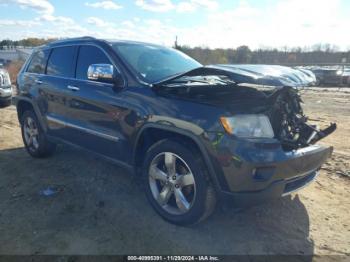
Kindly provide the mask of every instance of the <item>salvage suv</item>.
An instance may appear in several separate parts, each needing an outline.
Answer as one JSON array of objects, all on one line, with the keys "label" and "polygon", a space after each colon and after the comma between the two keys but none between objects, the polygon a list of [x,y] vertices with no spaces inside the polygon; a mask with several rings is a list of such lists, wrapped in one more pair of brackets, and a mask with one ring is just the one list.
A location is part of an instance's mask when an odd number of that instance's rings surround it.
[{"label": "salvage suv", "polygon": [[158,214],[169,222],[182,225],[192,224],[202,220],[212,213],[217,202],[228,201],[239,207],[246,206],[287,195],[307,185],[317,176],[317,171],[332,153],[332,147],[314,145],[317,141],[335,130],[335,123],[323,130],[309,124],[300,106],[301,100],[296,89],[291,87],[268,87],[250,83],[247,79],[243,82],[235,81],[234,76],[228,67],[204,66],[177,50],[156,45],[129,41],[108,41],[86,37],[57,41],[36,49],[20,71],[17,81],[18,95],[14,98],[22,131],[23,140],[27,151],[32,157],[45,157],[53,153],[57,143],[61,142],[87,149],[119,164],[141,176],[148,200]]}]

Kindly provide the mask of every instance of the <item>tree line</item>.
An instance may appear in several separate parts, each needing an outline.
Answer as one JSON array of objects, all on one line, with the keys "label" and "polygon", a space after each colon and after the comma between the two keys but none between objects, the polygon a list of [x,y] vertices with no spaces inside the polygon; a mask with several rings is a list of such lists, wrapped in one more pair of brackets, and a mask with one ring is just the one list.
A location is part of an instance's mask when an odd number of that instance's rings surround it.
[{"label": "tree line", "polygon": [[[350,63],[350,51],[339,51],[338,47],[327,44],[318,44],[308,48],[302,48],[298,47],[294,48],[290,48],[286,47],[278,49],[267,48],[263,48],[252,50],[247,46],[243,45],[236,48],[221,49],[223,48],[212,49],[204,47],[191,47],[184,45],[178,45],[177,40],[174,45],[174,48],[178,49],[189,55],[203,64],[235,64],[239,63],[258,64],[270,64],[293,65],[322,64],[331,64]],[[7,39],[0,41],[0,49],[9,49],[19,47],[33,47],[45,44],[58,39],[29,38],[19,40],[11,40]]]},{"label": "tree line", "polygon": [[27,39],[15,40],[5,39],[1,41],[0,42],[0,49],[13,49],[19,47],[34,47],[46,44],[53,41],[57,40],[58,39],[51,38],[47,39],[39,38],[25,38]]},{"label": "tree line", "polygon": [[317,48],[308,50],[304,50],[301,48],[287,49],[283,50],[277,49],[262,49],[252,50],[247,46],[241,46],[237,48],[227,49],[212,49],[200,47],[195,47],[193,48],[185,46],[177,46],[175,47],[203,64],[268,64],[291,65],[335,64],[350,63],[350,51],[344,52],[326,48]]}]

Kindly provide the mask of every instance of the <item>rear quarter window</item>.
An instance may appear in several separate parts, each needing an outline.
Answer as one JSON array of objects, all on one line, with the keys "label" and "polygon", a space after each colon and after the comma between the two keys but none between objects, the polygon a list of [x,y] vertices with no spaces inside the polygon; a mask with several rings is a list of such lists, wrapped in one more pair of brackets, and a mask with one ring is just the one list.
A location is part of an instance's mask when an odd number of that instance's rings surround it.
[{"label": "rear quarter window", "polygon": [[46,65],[49,52],[49,50],[41,50],[43,51],[38,51],[34,53],[27,69],[27,72],[31,73],[44,74],[45,72]]},{"label": "rear quarter window", "polygon": [[47,68],[47,75],[63,77],[73,77],[74,75],[74,68],[73,66],[74,58],[76,47],[72,46],[67,46],[69,47],[58,47],[53,49],[49,58]]}]

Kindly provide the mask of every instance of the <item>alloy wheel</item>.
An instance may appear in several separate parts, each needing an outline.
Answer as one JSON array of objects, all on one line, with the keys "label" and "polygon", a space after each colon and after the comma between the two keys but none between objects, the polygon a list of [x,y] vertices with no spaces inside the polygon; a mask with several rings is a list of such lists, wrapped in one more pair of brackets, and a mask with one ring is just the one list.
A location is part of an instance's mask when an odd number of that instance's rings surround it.
[{"label": "alloy wheel", "polygon": [[30,117],[27,117],[24,122],[23,125],[23,130],[25,141],[29,149],[36,151],[39,147],[39,131],[37,126],[35,120]]},{"label": "alloy wheel", "polygon": [[186,213],[190,210],[194,203],[196,195],[196,186],[194,177],[191,170],[187,164],[182,158],[175,154],[170,152],[163,152],[154,157],[148,170],[149,180],[149,184],[153,197],[162,208],[169,213],[175,215],[181,215]]}]

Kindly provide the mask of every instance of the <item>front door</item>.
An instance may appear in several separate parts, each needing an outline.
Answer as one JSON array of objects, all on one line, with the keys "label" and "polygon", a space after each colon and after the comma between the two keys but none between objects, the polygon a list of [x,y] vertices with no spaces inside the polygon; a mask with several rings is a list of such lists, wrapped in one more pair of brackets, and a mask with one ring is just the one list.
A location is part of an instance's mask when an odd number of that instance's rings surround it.
[{"label": "front door", "polygon": [[88,67],[93,64],[113,64],[101,48],[93,45],[83,45],[79,47],[76,65],[76,71],[75,78],[67,97],[70,102],[65,105],[69,106],[65,109],[69,112],[70,122],[67,129],[69,133],[68,138],[72,142],[92,151],[96,152],[120,161],[125,161],[125,148],[126,139],[121,131],[119,118],[126,113],[127,109],[123,107],[122,91],[118,92],[114,90],[113,84],[94,81],[90,81],[87,77]]}]

